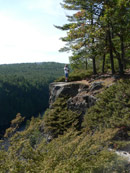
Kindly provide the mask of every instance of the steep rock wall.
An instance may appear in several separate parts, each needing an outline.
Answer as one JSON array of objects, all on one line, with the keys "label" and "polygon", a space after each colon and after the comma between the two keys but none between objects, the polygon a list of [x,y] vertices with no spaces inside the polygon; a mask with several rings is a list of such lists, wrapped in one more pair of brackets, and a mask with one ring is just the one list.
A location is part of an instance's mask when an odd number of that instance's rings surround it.
[{"label": "steep rock wall", "polygon": [[55,82],[50,84],[50,107],[51,109],[52,105],[57,98],[60,97],[67,96],[69,98],[67,102],[68,108],[68,109],[72,109],[70,110],[78,112],[84,115],[88,108],[89,108],[94,105],[97,99],[95,96],[95,92],[103,87],[102,82],[95,82],[88,85],[88,84],[80,82],[72,82],[68,83],[60,82]]}]

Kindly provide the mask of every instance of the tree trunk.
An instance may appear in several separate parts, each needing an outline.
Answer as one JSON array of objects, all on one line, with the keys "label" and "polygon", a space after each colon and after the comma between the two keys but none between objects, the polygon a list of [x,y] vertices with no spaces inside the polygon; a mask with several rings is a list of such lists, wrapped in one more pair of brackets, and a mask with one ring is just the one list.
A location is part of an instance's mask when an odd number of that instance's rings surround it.
[{"label": "tree trunk", "polygon": [[123,66],[120,53],[116,51],[115,47],[113,45],[113,49],[116,55],[118,62],[119,67],[119,71],[120,75],[123,75],[124,73]]},{"label": "tree trunk", "polygon": [[95,57],[93,57],[93,74],[97,74],[96,68]]},{"label": "tree trunk", "polygon": [[120,38],[121,44],[121,58],[123,67],[126,68],[125,59],[125,54],[124,43],[123,34]]},{"label": "tree trunk", "polygon": [[113,53],[112,46],[111,33],[109,28],[108,33],[108,38],[109,44],[110,58],[111,64],[112,74],[115,74],[114,63]]},{"label": "tree trunk", "polygon": [[102,73],[104,73],[105,63],[105,55],[106,57],[105,52],[103,56],[102,69]]},{"label": "tree trunk", "polygon": [[87,59],[86,58],[85,67],[87,71],[88,65]]},{"label": "tree trunk", "polygon": [[123,75],[124,74],[123,65],[121,60],[119,56],[118,58],[119,70],[120,75]]},{"label": "tree trunk", "polygon": [[[95,55],[94,54],[94,49],[92,48],[92,54],[93,68],[93,74],[97,74],[96,67]],[[94,25],[93,12],[92,10],[91,15],[91,26],[93,26]],[[94,42],[94,38],[92,38],[92,45],[93,47]],[[93,9],[93,6],[91,6],[91,9]]]},{"label": "tree trunk", "polygon": [[[93,67],[93,74],[97,74],[96,66],[96,62],[94,52],[93,48],[92,51],[92,55]],[[92,40],[92,44],[94,44],[94,37]]]}]

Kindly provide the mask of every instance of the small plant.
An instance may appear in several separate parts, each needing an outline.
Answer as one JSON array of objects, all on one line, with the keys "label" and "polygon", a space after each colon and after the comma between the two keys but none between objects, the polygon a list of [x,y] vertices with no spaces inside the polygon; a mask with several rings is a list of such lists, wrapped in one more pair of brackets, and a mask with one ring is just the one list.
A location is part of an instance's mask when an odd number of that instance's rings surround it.
[{"label": "small plant", "polygon": [[4,133],[4,137],[11,137],[17,130],[23,121],[24,121],[25,117],[22,117],[20,113],[19,112],[16,116],[16,118],[11,121],[11,126],[7,129],[6,130],[5,135]]}]

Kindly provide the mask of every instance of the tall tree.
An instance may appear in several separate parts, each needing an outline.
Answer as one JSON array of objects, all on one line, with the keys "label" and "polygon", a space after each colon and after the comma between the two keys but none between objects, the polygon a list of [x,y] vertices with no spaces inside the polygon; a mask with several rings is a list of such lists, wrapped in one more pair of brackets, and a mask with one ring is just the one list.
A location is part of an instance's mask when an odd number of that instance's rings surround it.
[{"label": "tall tree", "polygon": [[55,26],[59,29],[67,31],[67,36],[62,38],[61,37],[62,41],[66,42],[66,46],[60,50],[63,51],[72,51],[72,55],[70,58],[71,63],[75,66],[81,66],[85,63],[87,68],[88,60],[92,61],[93,67],[93,72],[95,75],[97,71],[96,68],[97,64],[96,61],[98,62],[102,60],[102,72],[104,72],[105,66],[105,57],[109,55],[112,73],[113,75],[115,72],[115,60],[117,60],[119,65],[119,70],[120,74],[123,74],[124,70],[129,59],[129,41],[130,35],[129,33],[130,23],[129,19],[130,15],[130,0],[123,1],[125,0],[109,0],[111,1],[105,0],[63,0],[62,7],[69,10],[73,10],[72,14],[67,16],[69,23],[62,26]]},{"label": "tall tree", "polygon": [[72,1],[73,0],[67,1],[69,0],[64,0],[64,4],[61,5],[66,9],[73,10],[75,10],[72,16],[67,16],[70,23],[65,25],[61,27],[56,27],[62,30],[67,30],[67,36],[62,38],[62,42],[63,41],[67,42],[67,46],[60,50],[62,51],[66,51],[71,50],[74,56],[75,57],[71,56],[71,61],[75,60],[77,56],[79,60],[79,54],[82,55],[81,58],[82,60],[85,59],[87,65],[87,58],[92,59],[93,63],[93,73],[96,74],[95,50],[94,45],[95,44],[94,33],[96,21],[96,12],[94,4],[94,2],[89,0],[87,1],[83,0],[82,2],[78,0]]},{"label": "tall tree", "polygon": [[112,1],[104,1],[103,4],[103,13],[101,17],[102,23],[101,27],[105,29],[104,30],[107,34],[107,38],[109,43],[108,46],[109,51],[110,55],[111,64],[112,72],[113,73],[115,72],[114,65],[114,56],[118,61],[120,74],[122,74],[124,73],[124,69],[126,65],[126,61],[127,57],[125,55],[126,50],[127,50],[126,46],[128,36],[129,35],[128,28],[130,28],[130,22],[128,22],[128,20],[130,16],[130,12],[128,7],[130,7],[130,2],[126,0],[127,1],[121,0],[116,0]]}]

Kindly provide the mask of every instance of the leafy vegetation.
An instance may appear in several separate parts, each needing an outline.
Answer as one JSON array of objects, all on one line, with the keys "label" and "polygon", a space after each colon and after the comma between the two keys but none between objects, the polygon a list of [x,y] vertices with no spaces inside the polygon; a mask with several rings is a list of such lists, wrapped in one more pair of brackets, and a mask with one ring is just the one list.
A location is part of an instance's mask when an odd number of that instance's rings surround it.
[{"label": "leafy vegetation", "polygon": [[130,0],[116,0],[112,1],[100,0],[81,0],[83,1],[77,0],[63,0],[62,7],[66,10],[72,11],[69,16],[67,14],[68,23],[61,26],[55,26],[59,29],[66,31],[66,36],[61,38],[62,41],[66,42],[66,46],[59,51],[71,51],[72,55],[70,58],[70,62],[73,68],[87,69],[89,68],[93,69],[93,73],[96,74],[99,69],[104,73],[107,70],[111,70],[113,75],[117,70],[121,74],[123,74],[125,69],[129,66],[130,62],[129,60],[130,54],[130,35],[129,31],[130,25]]},{"label": "leafy vegetation", "polygon": [[[129,95],[130,87],[130,80],[120,80],[117,84],[110,87],[105,91],[98,96],[98,101],[95,106],[91,107],[85,116],[82,129],[76,128],[78,124],[79,120],[79,115],[71,111],[67,110],[66,105],[66,98],[60,98],[56,100],[51,109],[48,109],[44,117],[33,118],[28,123],[24,131],[15,133],[12,137],[7,139],[11,142],[8,151],[0,149],[0,173],[11,172],[22,173],[31,172],[35,173],[40,172],[53,173],[51,172],[58,173],[74,172],[81,173],[91,173],[89,172],[98,173],[104,172],[107,173],[123,173],[121,172],[128,173],[130,169],[128,161],[123,159],[118,156],[112,151],[109,150],[110,146],[116,149],[115,147],[119,148],[129,144],[129,141],[123,136],[124,132],[128,135],[127,138],[129,137],[130,126],[129,121],[129,117],[130,99]],[[47,142],[46,137],[51,132],[56,137],[51,142]],[[15,125],[16,120],[12,121]]]},{"label": "leafy vegetation", "polygon": [[123,127],[124,128],[129,129],[130,125],[130,120],[129,122],[130,116],[130,80],[123,80],[121,79],[118,84],[119,85],[114,85],[112,86],[101,94],[99,95],[99,99],[100,98],[96,104],[96,105],[91,108],[90,108],[85,117],[84,125],[88,127],[86,128],[90,128],[89,127],[93,129],[96,128],[119,128]]},{"label": "leafy vegetation", "polygon": [[[66,173],[70,172],[79,173],[130,173],[130,167],[129,161],[116,155],[115,150],[130,146],[130,79],[121,79],[115,84],[107,88],[99,94],[96,104],[87,110],[82,123],[79,113],[71,111],[67,107],[67,100],[69,99],[64,96],[57,99],[53,104],[51,108],[46,111],[43,117],[33,117],[28,121],[24,131],[16,131],[22,121],[24,120],[23,115],[27,118],[44,110],[48,105],[48,84],[63,74],[63,64],[51,63],[43,63],[41,64],[32,64],[12,65],[8,66],[4,65],[0,67],[0,104],[3,104],[0,114],[1,116],[0,126],[8,124],[11,120],[11,127],[6,130],[5,137],[0,143],[0,173],[7,173]],[[111,71],[113,75],[117,71],[122,75],[126,69],[130,67],[130,36],[129,32],[130,24],[129,20],[130,14],[130,0],[116,0],[112,1],[98,0],[63,0],[63,8],[75,11],[68,16],[69,23],[62,26],[55,26],[59,29],[67,31],[67,36],[61,39],[68,44],[60,51],[72,51],[72,55],[70,58],[71,65],[74,70],[69,77],[69,81],[79,80],[89,78],[93,74],[100,72]],[[64,77],[60,77],[57,81],[64,81]],[[19,111],[22,115],[17,114]]]},{"label": "leafy vegetation", "polygon": [[[73,81],[77,81],[89,78],[91,78],[92,72],[91,70],[87,70],[79,69],[80,70],[76,69],[72,71],[69,75],[68,81],[70,82]],[[65,81],[65,77],[61,76],[63,77],[61,77],[55,80],[57,82],[64,82]]]},{"label": "leafy vegetation", "polygon": [[21,113],[22,116],[28,119],[29,118],[38,115],[39,113],[43,113],[48,106],[49,94],[49,83],[50,83],[63,74],[63,70],[64,64],[54,63],[34,63],[30,64],[23,64],[1,65],[0,68],[0,128],[1,134],[4,129],[8,127],[12,119],[14,119],[17,113]]},{"label": "leafy vegetation", "polygon": [[56,136],[64,134],[65,131],[72,126],[77,129],[81,128],[80,127],[80,122],[79,124],[80,118],[80,114],[77,113],[67,109],[67,99],[63,97],[62,98],[58,98],[52,106],[52,108],[50,110],[45,112],[44,118],[45,132],[48,133],[54,137],[58,137]]}]

